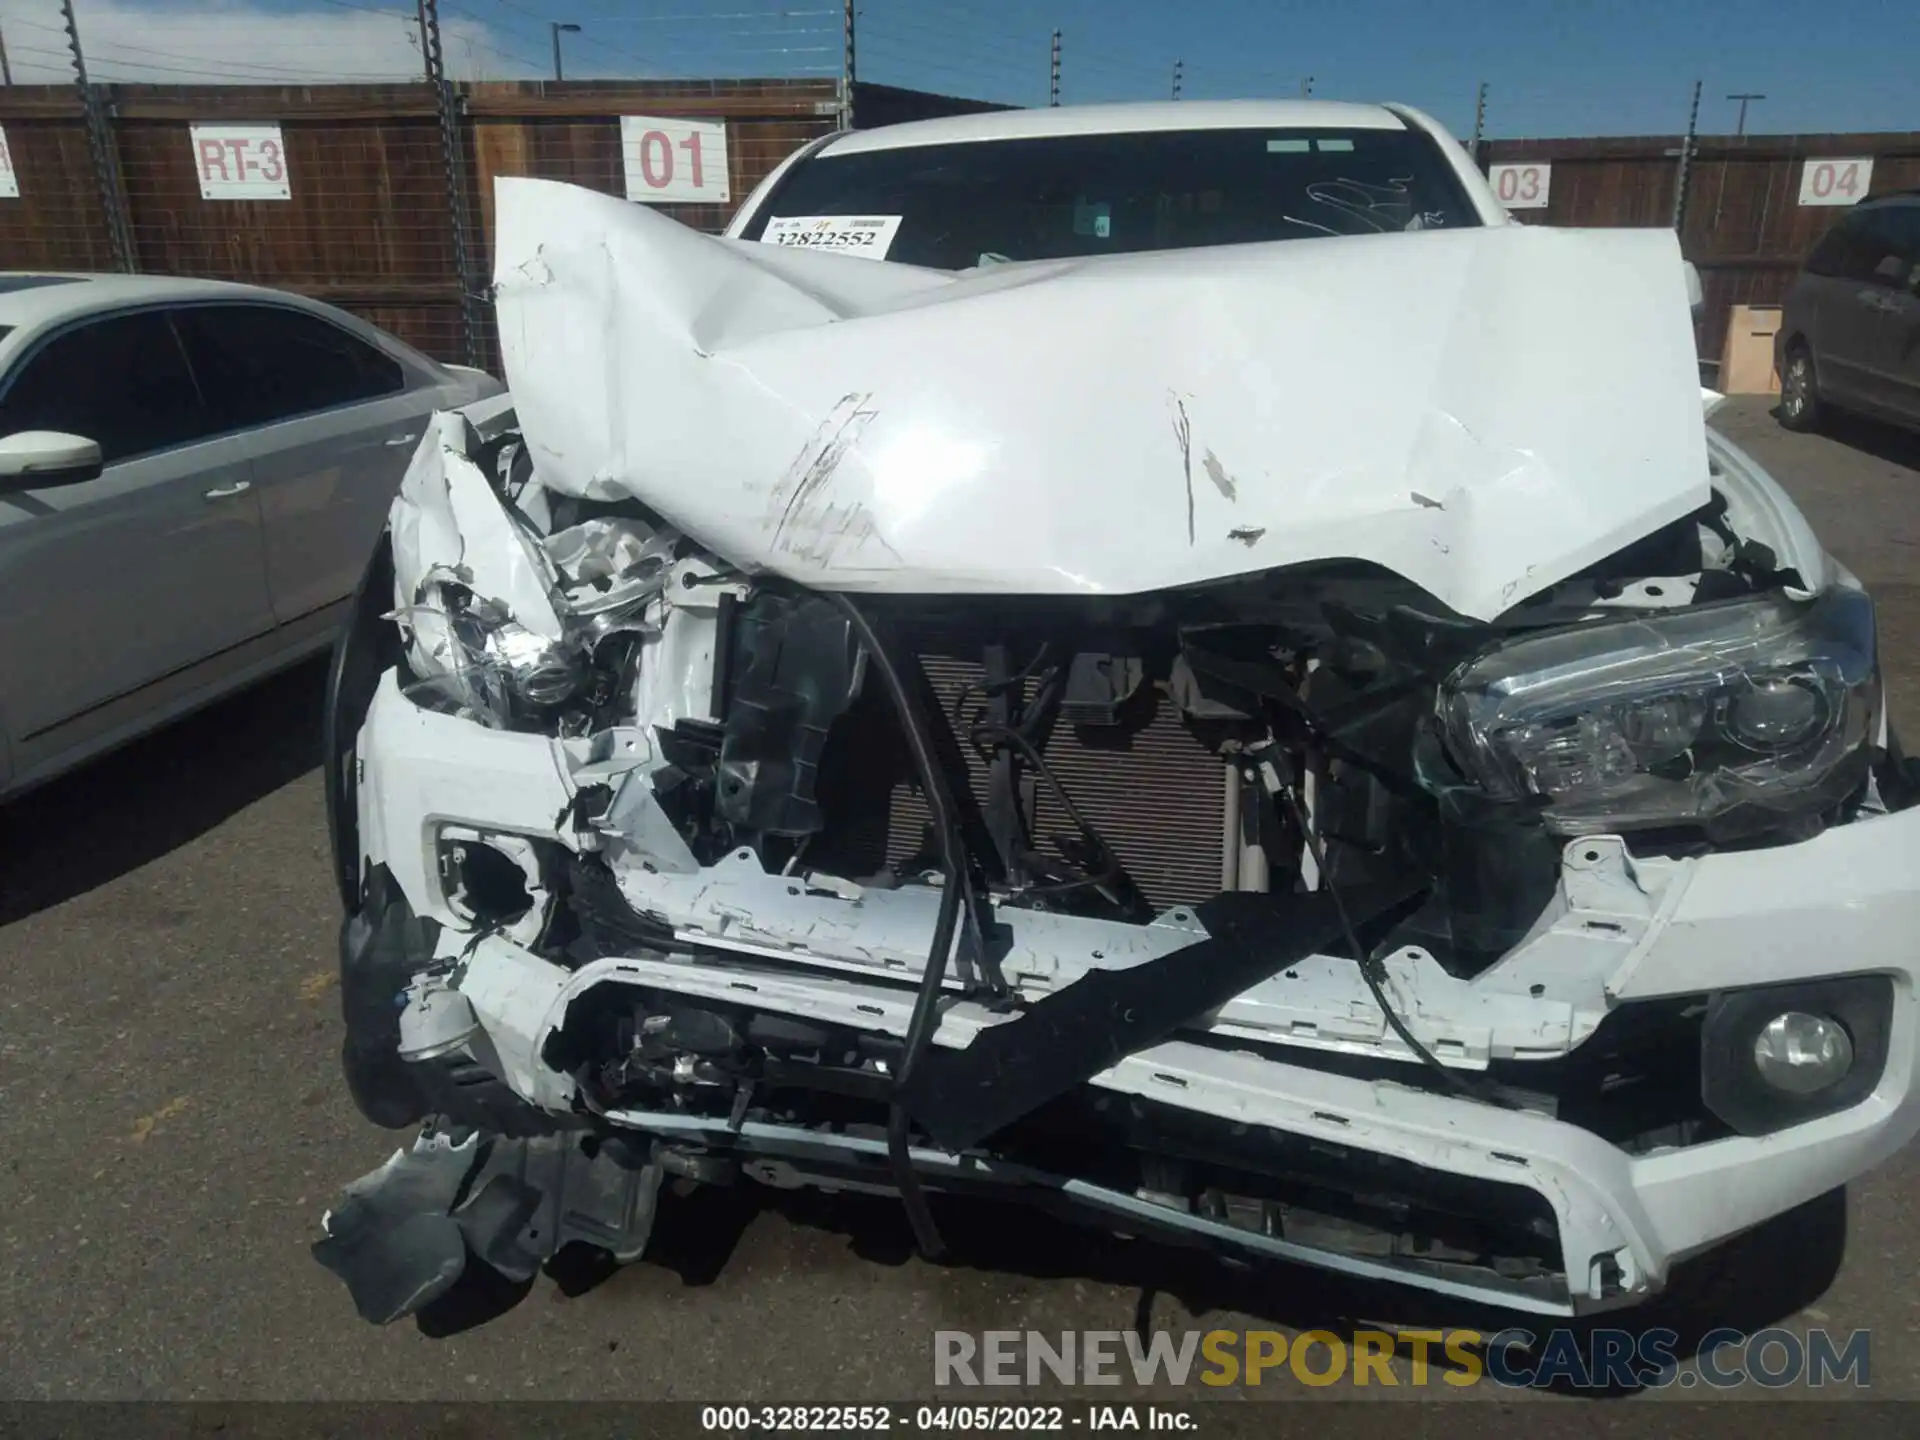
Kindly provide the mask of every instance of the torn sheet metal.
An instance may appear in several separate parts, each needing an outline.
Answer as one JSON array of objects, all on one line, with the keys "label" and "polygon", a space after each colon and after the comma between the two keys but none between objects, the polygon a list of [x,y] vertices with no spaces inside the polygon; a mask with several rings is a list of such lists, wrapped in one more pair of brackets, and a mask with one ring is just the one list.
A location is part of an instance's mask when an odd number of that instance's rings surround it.
[{"label": "torn sheet metal", "polygon": [[617,635],[656,636],[664,606],[658,603],[673,574],[679,534],[638,516],[596,516],[551,533],[550,495],[543,487],[492,479],[480,466],[499,462],[459,414],[438,414],[409,467],[391,511],[395,610],[419,689],[452,700],[481,723],[507,725],[517,710],[557,706],[576,694],[597,645]]},{"label": "torn sheet metal", "polygon": [[663,1170],[647,1158],[647,1149],[615,1136],[601,1143],[572,1132],[526,1139],[471,1135],[458,1141],[443,1133],[427,1132],[376,1170],[347,1186],[341,1207],[323,1216],[324,1237],[311,1247],[317,1261],[345,1281],[363,1319],[383,1325],[417,1312],[451,1289],[475,1258],[511,1282],[524,1282],[567,1243],[585,1240],[625,1262],[640,1258],[651,1232]]},{"label": "torn sheet metal", "polygon": [[555,491],[599,498],[637,496],[728,561],[828,588],[903,592],[1141,593],[1326,557],[1370,560],[1410,578],[1461,613],[1485,619],[1708,500],[1708,470],[1695,355],[1680,258],[1670,233],[1517,227],[1314,240],[1005,265],[956,274],[703,236],[640,207],[553,181],[499,180],[497,298],[505,366],[538,475]]},{"label": "torn sheet metal", "polygon": [[[519,625],[548,640],[559,640],[563,629],[552,596],[559,576],[539,545],[507,516],[470,453],[469,428],[461,415],[437,413],[406,472],[390,516],[396,580],[396,606],[402,610],[421,604],[420,588],[435,572],[459,578],[478,594],[500,601]],[[439,634],[423,625],[415,626],[423,644],[435,644]]]}]

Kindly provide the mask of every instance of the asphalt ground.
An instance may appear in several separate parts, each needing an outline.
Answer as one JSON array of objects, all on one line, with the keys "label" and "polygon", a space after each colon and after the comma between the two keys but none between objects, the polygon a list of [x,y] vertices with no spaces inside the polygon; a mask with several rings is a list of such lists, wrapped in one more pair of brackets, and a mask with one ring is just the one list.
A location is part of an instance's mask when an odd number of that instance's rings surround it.
[{"label": "asphalt ground", "polygon": [[[862,1401],[929,1395],[935,1329],[1351,1329],[1372,1321],[1497,1325],[1504,1317],[1466,1314],[1407,1291],[1362,1289],[1287,1266],[1242,1272],[1192,1254],[1082,1232],[1016,1211],[945,1213],[955,1258],[941,1266],[916,1259],[898,1205],[884,1199],[742,1192],[667,1198],[649,1259],[613,1273],[541,1277],[526,1293],[486,1296],[432,1325],[367,1326],[307,1250],[342,1184],[380,1163],[402,1138],[373,1128],[352,1109],[338,1073],[337,903],[329,880],[318,752],[322,667],[313,664],[250,691],[0,811],[0,1399]],[[1749,1238],[1716,1280],[1683,1274],[1674,1299],[1626,1324],[1872,1331],[1872,1396],[1920,1399],[1919,1160],[1912,1150],[1844,1193]],[[1756,400],[1733,401],[1719,423],[1787,483],[1834,551],[1878,596],[1888,683],[1903,729],[1920,732],[1920,440],[1858,424],[1832,438],[1785,435]],[[1397,1388],[1307,1387],[1276,1371],[1244,1398],[1473,1398],[1491,1387],[1414,1386],[1404,1353]],[[1776,1406],[1743,1428],[1786,1431],[1791,1412]],[[1593,1401],[1548,1401],[1568,1429]],[[1754,1386],[1715,1395],[1774,1397]]]}]

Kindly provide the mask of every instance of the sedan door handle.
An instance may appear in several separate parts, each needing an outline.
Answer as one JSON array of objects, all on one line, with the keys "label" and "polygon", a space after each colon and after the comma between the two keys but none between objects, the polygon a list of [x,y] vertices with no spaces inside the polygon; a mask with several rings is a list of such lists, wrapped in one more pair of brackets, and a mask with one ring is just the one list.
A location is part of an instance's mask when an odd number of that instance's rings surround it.
[{"label": "sedan door handle", "polygon": [[204,498],[209,501],[229,498],[240,495],[251,489],[251,481],[241,480],[230,485],[218,487],[205,492]]},{"label": "sedan door handle", "polygon": [[420,431],[394,436],[383,442],[387,448],[398,448],[415,443],[419,438]]}]

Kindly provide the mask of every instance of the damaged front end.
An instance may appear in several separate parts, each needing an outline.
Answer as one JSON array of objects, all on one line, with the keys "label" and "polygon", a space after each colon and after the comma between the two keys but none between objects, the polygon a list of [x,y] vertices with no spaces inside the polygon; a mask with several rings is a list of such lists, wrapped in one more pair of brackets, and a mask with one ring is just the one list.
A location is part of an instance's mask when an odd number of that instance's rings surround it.
[{"label": "damaged front end", "polygon": [[[1871,606],[1763,473],[1693,422],[1665,480],[1595,526],[1637,533],[1501,551],[1491,499],[1550,488],[1553,456],[1475,418],[1469,457],[1439,442],[1405,451],[1395,480],[1433,558],[1397,564],[1410,529],[1359,541],[1366,503],[1309,494],[1322,537],[1268,565],[1240,538],[1200,572],[1181,529],[1151,589],[1031,584],[1031,534],[947,564],[941,534],[888,520],[883,459],[854,487],[860,457],[898,453],[873,398],[803,411],[785,475],[764,480],[757,546],[702,522],[741,467],[717,451],[710,482],[615,484],[645,465],[607,415],[585,415],[510,343],[516,398],[441,417],[415,460],[335,661],[327,789],[342,896],[346,1073],[366,1115],[424,1138],[349,1190],[316,1251],[376,1321],[426,1305],[475,1262],[516,1280],[572,1239],[639,1255],[662,1180],[875,1189],[901,1196],[926,1251],[940,1250],[927,1192],[1011,1198],[1117,1230],[1560,1314],[1632,1302],[1660,1288],[1673,1262],[1846,1181],[1915,1130],[1912,964],[1898,938],[1919,915],[1908,792],[1879,697]],[[608,384],[665,343],[551,244],[520,251],[503,219],[503,334],[569,289],[611,305]],[[685,385],[770,379],[787,361],[738,306],[689,322]],[[872,335],[942,309],[911,271],[839,316]],[[814,336],[807,313],[861,261],[780,256],[794,334]],[[986,432],[1014,451],[1052,438],[1026,419]],[[1222,461],[1189,427],[1178,448],[1204,480]],[[1110,558],[1138,540],[1113,522],[1097,550]],[[1092,575],[1062,531],[1058,570]],[[1452,452],[1466,479],[1424,480]]]}]

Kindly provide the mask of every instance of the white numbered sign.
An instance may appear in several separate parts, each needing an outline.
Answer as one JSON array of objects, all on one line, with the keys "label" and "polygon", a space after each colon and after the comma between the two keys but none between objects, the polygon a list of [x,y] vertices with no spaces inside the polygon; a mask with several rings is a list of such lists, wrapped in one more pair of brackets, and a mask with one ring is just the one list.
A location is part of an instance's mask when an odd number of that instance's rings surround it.
[{"label": "white numbered sign", "polygon": [[0,129],[0,198],[17,198],[20,194],[18,180],[5,134],[4,129]]},{"label": "white numbered sign", "polygon": [[653,203],[725,203],[730,201],[728,141],[725,123],[622,115],[621,128],[626,195],[629,200]]},{"label": "white numbered sign", "polygon": [[1803,162],[1798,203],[1802,206],[1845,206],[1854,204],[1866,196],[1871,184],[1873,161],[1871,157],[1809,158]]},{"label": "white numbered sign", "polygon": [[1549,202],[1551,167],[1550,163],[1527,163],[1523,164],[1495,164],[1490,167],[1488,178],[1499,200],[1509,210],[1546,208]]},{"label": "white numbered sign", "polygon": [[280,125],[274,124],[198,124],[190,126],[190,142],[203,200],[291,200],[290,174]]}]

